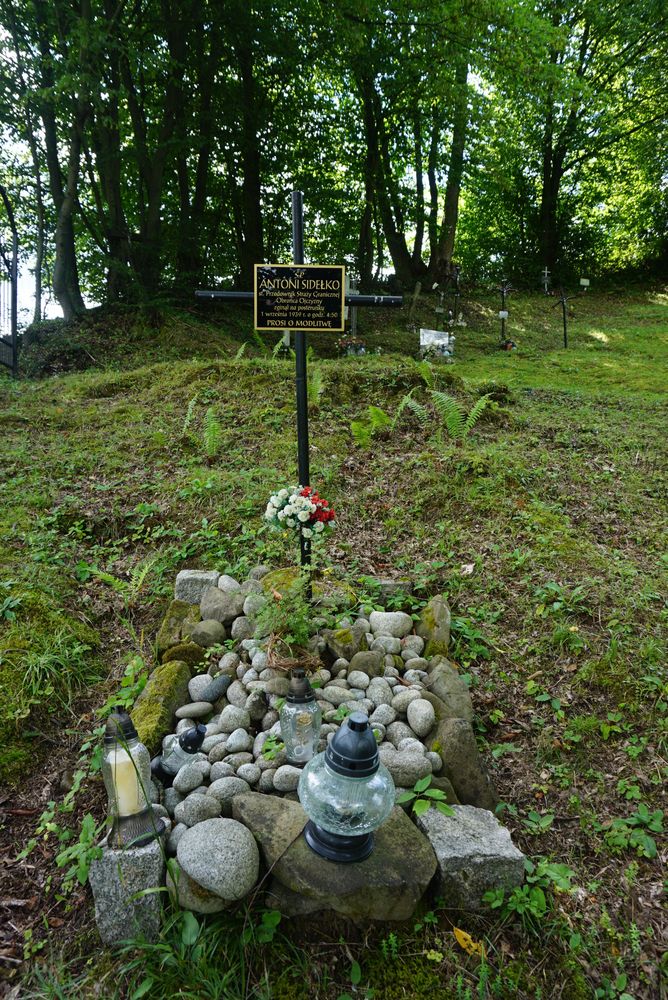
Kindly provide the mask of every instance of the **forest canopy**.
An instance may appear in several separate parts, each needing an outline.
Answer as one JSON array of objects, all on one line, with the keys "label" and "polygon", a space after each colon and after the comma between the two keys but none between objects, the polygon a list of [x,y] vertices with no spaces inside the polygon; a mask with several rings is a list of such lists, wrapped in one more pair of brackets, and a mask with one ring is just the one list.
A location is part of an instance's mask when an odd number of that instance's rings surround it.
[{"label": "forest canopy", "polygon": [[668,14],[664,0],[512,0],[390,0],[253,0],[0,0],[0,118],[3,140],[0,177],[14,204],[24,258],[35,269],[36,319],[41,315],[42,285],[49,284],[67,319],[83,311],[85,298],[108,303],[150,300],[165,292],[188,295],[198,286],[250,287],[253,263],[290,260],[289,189],[305,191],[308,260],[349,265],[364,291],[392,273],[402,288],[440,279],[454,257],[473,281],[505,276],[533,287],[543,266],[562,281],[576,273],[659,272],[668,259]]}]

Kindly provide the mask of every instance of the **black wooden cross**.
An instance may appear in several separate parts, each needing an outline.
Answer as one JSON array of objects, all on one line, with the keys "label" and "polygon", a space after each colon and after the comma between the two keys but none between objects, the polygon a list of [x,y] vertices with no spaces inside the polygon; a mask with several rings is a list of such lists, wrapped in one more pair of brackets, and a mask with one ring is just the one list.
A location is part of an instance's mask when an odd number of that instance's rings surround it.
[{"label": "black wooden cross", "polygon": [[[307,391],[307,353],[306,336],[307,330],[295,327],[296,391],[298,463],[298,476],[301,487],[310,485],[308,412]],[[304,265],[304,233],[303,194],[299,191],[292,191],[292,220],[293,264]],[[345,296],[345,305],[361,307],[399,307],[403,305],[403,296],[384,296],[349,294]],[[254,302],[255,297],[254,291],[217,291],[199,290],[195,292],[196,297],[206,299],[219,299]],[[310,542],[300,531],[300,550],[302,567],[310,565]],[[286,321],[285,328],[290,328],[290,322]]]}]

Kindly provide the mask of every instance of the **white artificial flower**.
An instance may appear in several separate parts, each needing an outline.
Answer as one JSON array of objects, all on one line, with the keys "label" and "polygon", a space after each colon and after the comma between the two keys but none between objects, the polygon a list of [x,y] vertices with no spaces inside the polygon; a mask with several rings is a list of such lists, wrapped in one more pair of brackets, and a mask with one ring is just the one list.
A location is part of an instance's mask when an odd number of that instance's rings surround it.
[{"label": "white artificial flower", "polygon": [[305,511],[303,511],[298,514],[298,518],[300,522],[304,523],[308,521],[309,519],[309,513]]},{"label": "white artificial flower", "polygon": [[313,536],[313,531],[309,528],[302,528],[302,533],[305,538],[309,539]]},{"label": "white artificial flower", "polygon": [[288,496],[288,490],[284,489],[281,489],[278,494],[278,497],[282,499],[286,499]]},{"label": "white artificial flower", "polygon": [[287,525],[290,527],[295,527],[296,523],[294,519],[295,518],[288,517],[286,521]]},{"label": "white artificial flower", "polygon": [[283,520],[286,518],[286,514],[285,510],[279,510],[277,514],[277,516],[279,520]]},{"label": "white artificial flower", "polygon": [[324,523],[322,522],[316,522],[314,526],[316,532],[322,532],[324,529]]}]

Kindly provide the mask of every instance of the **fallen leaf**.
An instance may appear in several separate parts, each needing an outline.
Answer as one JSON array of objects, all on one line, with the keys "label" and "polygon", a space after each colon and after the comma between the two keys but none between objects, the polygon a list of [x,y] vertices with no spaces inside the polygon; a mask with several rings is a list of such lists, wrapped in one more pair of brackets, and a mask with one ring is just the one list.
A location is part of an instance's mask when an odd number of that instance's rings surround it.
[{"label": "fallen leaf", "polygon": [[458,944],[470,955],[474,955],[485,956],[485,950],[483,944],[474,940],[467,932],[460,929],[454,926],[453,932]]}]

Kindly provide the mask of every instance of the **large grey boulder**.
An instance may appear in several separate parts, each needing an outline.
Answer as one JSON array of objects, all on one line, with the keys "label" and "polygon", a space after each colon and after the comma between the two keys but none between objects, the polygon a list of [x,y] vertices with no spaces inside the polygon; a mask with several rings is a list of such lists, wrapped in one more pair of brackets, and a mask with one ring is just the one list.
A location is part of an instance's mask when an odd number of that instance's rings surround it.
[{"label": "large grey boulder", "polygon": [[396,785],[405,788],[412,788],[416,782],[432,773],[432,764],[423,752],[412,749],[407,749],[390,754],[383,761],[388,769]]},{"label": "large grey boulder", "polygon": [[[176,860],[171,860],[167,874],[166,883],[170,896],[180,907],[197,913],[206,914],[219,912],[230,906],[230,902],[211,892],[193,880],[185,871],[181,869]],[[181,837],[177,841],[177,850]]]},{"label": "large grey boulder", "polygon": [[212,619],[207,619],[197,623],[190,629],[190,639],[199,645],[206,648],[223,643],[226,638],[226,631],[223,625],[219,621]]},{"label": "large grey boulder", "polygon": [[324,630],[322,634],[326,642],[330,656],[333,661],[340,658],[350,661],[355,654],[368,648],[364,623],[357,621],[352,626],[331,630]]},{"label": "large grey boulder", "polygon": [[424,656],[428,658],[439,654],[446,655],[448,651],[450,636],[451,612],[446,598],[442,595],[437,595],[429,601],[423,610],[415,630],[418,636],[425,640]]},{"label": "large grey boulder", "polygon": [[240,777],[235,776],[233,777],[224,777],[215,781],[209,786],[206,797],[216,804],[218,808],[218,813],[228,817],[232,814],[232,807],[233,799],[238,795],[250,792],[250,785]]},{"label": "large grey boulder", "polygon": [[[332,910],[353,920],[407,920],[426,890],[436,870],[436,858],[427,840],[399,807],[395,807],[389,818],[375,833],[375,846],[371,855],[363,861],[352,864],[334,864],[313,852],[302,835],[297,837],[275,862],[272,871],[274,878],[269,891],[287,915],[292,915],[291,903],[295,894],[308,901],[311,910]],[[303,817],[302,807],[295,803],[295,807]]]},{"label": "large grey boulder", "polygon": [[209,587],[203,593],[200,604],[200,612],[203,619],[212,619],[224,625],[231,625],[234,619],[242,615],[245,597],[240,590],[229,593],[221,590],[217,587]]},{"label": "large grey boulder", "polygon": [[431,703],[424,699],[419,698],[410,702],[407,707],[407,715],[408,723],[418,737],[425,737],[432,729],[436,721],[434,708]]},{"label": "large grey boulder", "polygon": [[468,687],[457,672],[444,657],[435,657],[428,671],[428,676],[425,682],[428,689],[441,700],[445,708],[445,714],[452,718],[462,718],[471,723],[473,716],[473,708]]},{"label": "large grey boulder", "polygon": [[249,729],[251,722],[250,715],[244,707],[238,707],[230,704],[225,707],[221,713],[219,721],[219,725],[222,733],[230,734],[238,728]]},{"label": "large grey boulder", "polygon": [[441,892],[448,907],[474,911],[483,908],[482,898],[485,892],[496,888],[511,889],[523,883],[525,857],[512,843],[509,831],[501,825],[490,811],[466,805],[460,806],[454,805],[454,817],[445,816],[433,807],[417,818],[418,825],[428,838],[437,857]]},{"label": "large grey boulder", "polygon": [[410,615],[404,612],[382,612],[374,611],[370,614],[369,619],[371,630],[374,636],[386,635],[398,638],[402,638],[408,635],[412,631],[414,623]]},{"label": "large grey boulder", "polygon": [[211,587],[215,587],[218,582],[220,574],[215,571],[191,570],[182,570],[177,575],[175,585],[175,599],[192,604],[199,604],[205,590]]},{"label": "large grey boulder", "polygon": [[372,678],[381,676],[383,671],[383,653],[378,650],[372,650],[368,651],[361,651],[357,653],[351,658],[348,670],[348,674],[361,672]]},{"label": "large grey boulder", "polygon": [[210,819],[219,816],[221,811],[221,805],[217,800],[207,794],[192,791],[186,799],[176,805],[174,812],[174,818],[177,823],[182,823],[189,827]]},{"label": "large grey boulder", "polygon": [[463,719],[443,719],[434,730],[435,735],[428,740],[429,748],[440,755],[444,763],[442,774],[450,780],[461,803],[494,811],[498,803],[499,799],[479,753],[474,733],[471,724]]},{"label": "large grey boulder", "polygon": [[259,852],[253,835],[245,826],[232,819],[213,819],[201,823],[184,833],[177,846],[177,858],[181,869],[197,883],[223,899],[232,901],[240,899],[247,895],[256,883],[259,872]]}]

